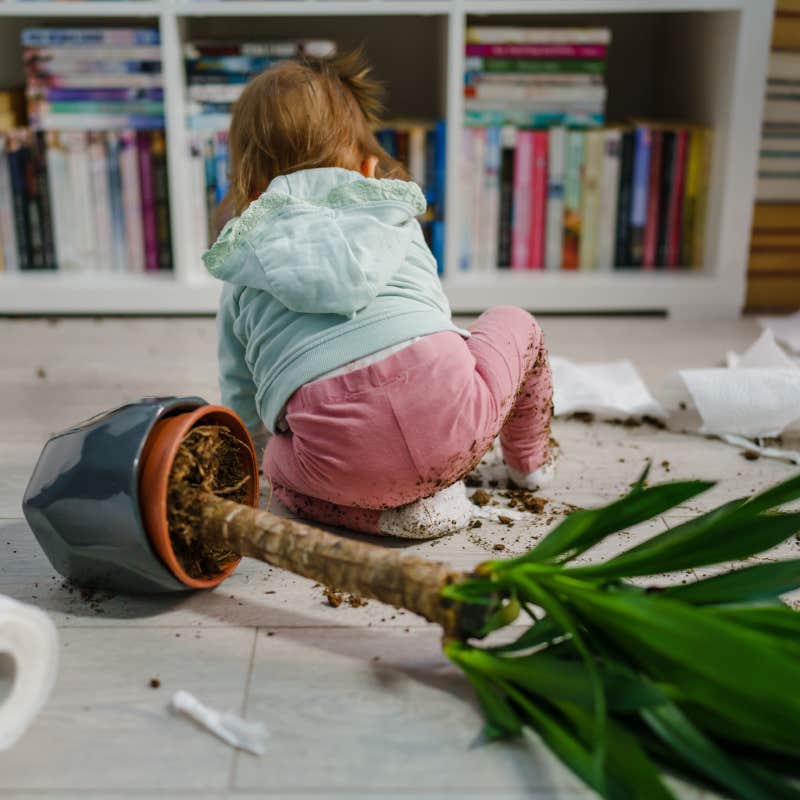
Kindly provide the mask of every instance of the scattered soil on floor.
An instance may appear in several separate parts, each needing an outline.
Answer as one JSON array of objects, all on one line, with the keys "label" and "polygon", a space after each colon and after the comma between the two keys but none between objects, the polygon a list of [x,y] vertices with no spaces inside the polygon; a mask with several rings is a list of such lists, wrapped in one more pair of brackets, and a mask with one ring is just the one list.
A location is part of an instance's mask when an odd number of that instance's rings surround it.
[{"label": "scattered soil on floor", "polygon": [[247,496],[247,483],[249,479],[242,462],[243,446],[229,430],[221,426],[206,425],[193,428],[181,443],[171,469],[167,501],[169,531],[174,552],[183,569],[192,577],[212,577],[220,573],[237,555],[227,550],[205,545],[197,536],[199,514],[198,491],[214,494],[236,502],[243,502]]},{"label": "scattered soil on floor", "polygon": [[509,507],[535,514],[542,514],[547,505],[548,501],[544,498],[536,495],[530,490],[518,488],[511,488],[498,494],[502,497],[507,498]]},{"label": "scattered soil on floor", "polygon": [[667,472],[671,472],[671,465],[669,461],[664,459],[661,463],[661,467]]},{"label": "scattered soil on floor", "polygon": [[149,682],[150,689],[151,688],[156,689],[160,688],[161,684],[161,681],[157,678],[151,678]]},{"label": "scattered soil on floor", "polygon": [[741,456],[745,459],[751,461],[758,460],[761,456],[757,451],[749,450],[745,450],[741,452]]},{"label": "scattered soil on floor", "polygon": [[337,608],[344,603],[354,608],[362,607],[368,605],[368,601],[361,597],[353,594],[344,593],[330,587],[325,587],[323,591],[324,596],[331,607]]},{"label": "scattered soil on floor", "polygon": [[472,503],[479,507],[483,507],[487,505],[491,502],[492,498],[490,493],[483,489],[478,489],[469,497]]},{"label": "scattered soil on floor", "polygon": [[470,523],[469,527],[472,529],[481,528],[482,526],[482,521],[478,519],[473,519]]},{"label": "scattered soil on floor", "polygon": [[36,369],[36,377],[43,380],[47,378],[47,374],[46,370],[42,367],[40,367]]},{"label": "scattered soil on floor", "polygon": [[471,488],[476,488],[482,486],[482,480],[479,474],[472,472],[464,477],[464,483],[466,487]]},{"label": "scattered soil on floor", "polygon": [[498,520],[500,523],[510,527],[514,525],[514,521],[512,518],[505,515],[498,515]]},{"label": "scattered soil on floor", "polygon": [[567,417],[568,420],[572,420],[584,423],[585,424],[590,424],[594,422],[596,417],[594,413],[588,412],[574,412]]},{"label": "scattered soil on floor", "polygon": [[496,551],[504,551],[506,548],[504,544],[500,543],[495,543],[497,544],[494,544],[492,549]]}]

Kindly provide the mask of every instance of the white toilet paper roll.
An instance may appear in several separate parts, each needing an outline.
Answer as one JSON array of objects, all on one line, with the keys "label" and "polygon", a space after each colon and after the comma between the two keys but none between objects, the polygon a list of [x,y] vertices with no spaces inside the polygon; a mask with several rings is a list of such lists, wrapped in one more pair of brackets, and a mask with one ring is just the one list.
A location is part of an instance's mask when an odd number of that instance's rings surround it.
[{"label": "white toilet paper roll", "polygon": [[55,627],[47,615],[41,610],[0,595],[0,751],[10,748],[21,737],[45,702],[52,688],[57,671],[58,641]]}]

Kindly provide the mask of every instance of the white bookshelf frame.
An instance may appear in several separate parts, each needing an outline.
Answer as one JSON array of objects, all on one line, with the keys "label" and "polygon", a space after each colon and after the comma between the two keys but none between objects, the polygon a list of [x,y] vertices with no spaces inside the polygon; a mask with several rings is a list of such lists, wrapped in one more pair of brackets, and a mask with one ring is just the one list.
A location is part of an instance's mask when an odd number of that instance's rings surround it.
[{"label": "white bookshelf frame", "polygon": [[[184,75],[181,45],[182,26],[191,18],[288,17],[441,16],[446,23],[447,186],[445,276],[443,282],[454,312],[473,312],[498,304],[517,304],[537,312],[665,312],[679,317],[734,317],[740,313],[744,302],[749,234],[752,216],[758,148],[774,0],[207,0],[119,0],[115,2],[30,2],[26,0],[0,0],[0,28],[8,17],[44,24],[49,19],[93,24],[104,19],[128,20],[157,19],[161,31],[165,93],[169,177],[175,269],[173,275],[102,275],[58,273],[0,273],[0,314],[81,314],[214,313],[220,287],[206,277],[192,255]],[[573,16],[578,26],[582,15],[647,14],[657,13],[696,13],[699,28],[713,18],[731,61],[726,65],[703,61],[702,29],[697,53],[698,102],[713,110],[715,143],[710,192],[706,258],[699,270],[667,272],[618,271],[614,272],[458,273],[456,268],[459,221],[458,170],[463,113],[464,37],[468,14],[487,15],[501,24],[503,15],[525,16],[531,24],[548,15]]]}]

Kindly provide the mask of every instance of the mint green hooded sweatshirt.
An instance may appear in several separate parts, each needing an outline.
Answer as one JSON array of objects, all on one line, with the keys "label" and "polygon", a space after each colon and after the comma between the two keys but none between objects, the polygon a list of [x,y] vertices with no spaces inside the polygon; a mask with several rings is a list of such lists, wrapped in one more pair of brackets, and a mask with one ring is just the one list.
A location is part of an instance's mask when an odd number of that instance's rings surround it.
[{"label": "mint green hooded sweatshirt", "polygon": [[218,321],[220,385],[223,403],[236,411],[255,436],[262,422],[271,433],[286,403],[295,390],[323,374],[382,349],[419,336],[447,330],[462,332],[452,324],[449,306],[438,279],[435,260],[425,242],[416,216],[425,211],[425,200],[419,187],[410,181],[366,179],[360,173],[340,168],[319,168],[276,177],[265,192],[238,217],[230,221],[203,259],[208,271],[224,282]]}]

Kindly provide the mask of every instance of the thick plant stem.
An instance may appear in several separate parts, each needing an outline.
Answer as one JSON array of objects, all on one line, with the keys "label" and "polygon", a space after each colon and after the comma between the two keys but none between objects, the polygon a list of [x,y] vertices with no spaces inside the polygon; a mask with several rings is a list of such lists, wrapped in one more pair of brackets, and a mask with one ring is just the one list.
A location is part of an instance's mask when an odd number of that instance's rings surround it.
[{"label": "thick plant stem", "polygon": [[300,522],[225,500],[204,492],[200,497],[202,508],[202,538],[205,543],[257,559],[340,590],[406,609],[440,625],[446,637],[465,638],[477,635],[491,609],[486,606],[466,605],[441,597],[443,586],[465,579],[468,575],[451,569],[446,565],[386,548],[341,537]]}]

